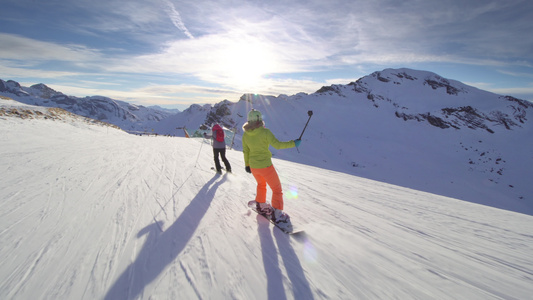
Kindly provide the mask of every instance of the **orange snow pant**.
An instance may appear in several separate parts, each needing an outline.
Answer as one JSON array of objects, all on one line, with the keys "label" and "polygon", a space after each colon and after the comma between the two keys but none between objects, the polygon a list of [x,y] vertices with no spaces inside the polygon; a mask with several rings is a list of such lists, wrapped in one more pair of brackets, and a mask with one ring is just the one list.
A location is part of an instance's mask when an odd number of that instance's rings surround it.
[{"label": "orange snow pant", "polygon": [[273,165],[270,166],[270,167],[258,169],[251,168],[251,171],[257,182],[257,189],[256,202],[261,203],[266,203],[266,198],[267,192],[266,185],[268,184],[272,191],[272,199],[271,203],[272,207],[278,209],[283,210],[283,197],[282,186],[278,175]]}]

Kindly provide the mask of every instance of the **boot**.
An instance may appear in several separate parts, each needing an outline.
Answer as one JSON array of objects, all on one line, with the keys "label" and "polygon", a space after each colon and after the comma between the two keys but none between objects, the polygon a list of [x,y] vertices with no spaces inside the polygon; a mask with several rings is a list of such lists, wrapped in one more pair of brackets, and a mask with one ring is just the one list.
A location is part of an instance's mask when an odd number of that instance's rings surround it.
[{"label": "boot", "polygon": [[276,223],[290,223],[290,219],[289,215],[285,213],[281,210],[274,208],[273,209],[272,220]]},{"label": "boot", "polygon": [[256,205],[257,210],[259,213],[267,216],[272,214],[272,209],[273,209],[270,204],[266,203],[261,203],[257,202]]}]

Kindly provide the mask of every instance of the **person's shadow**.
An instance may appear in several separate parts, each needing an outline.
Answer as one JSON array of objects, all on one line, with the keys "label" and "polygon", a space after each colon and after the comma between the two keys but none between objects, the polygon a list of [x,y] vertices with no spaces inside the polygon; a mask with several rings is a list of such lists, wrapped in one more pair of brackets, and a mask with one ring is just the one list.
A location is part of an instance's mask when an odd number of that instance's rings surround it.
[{"label": "person's shadow", "polygon": [[108,300],[136,298],[143,293],[145,287],[149,284],[159,275],[163,272],[165,268],[173,262],[186,246],[196,230],[201,220],[207,211],[215,195],[217,189],[226,179],[225,175],[218,182],[214,183],[219,176],[215,176],[202,188],[173,224],[165,231],[161,232],[162,225],[160,221],[149,225],[140,231],[137,236],[139,238],[144,235],[147,235],[146,240],[135,261],[125,270],[108,291],[104,299]]},{"label": "person's shadow", "polygon": [[267,287],[268,299],[278,299],[280,300],[287,299],[282,281],[283,277],[279,264],[277,249],[274,243],[271,232],[270,223],[261,216],[257,215],[258,227],[258,233],[260,238],[264,268],[267,278]]},{"label": "person's shadow", "polygon": [[[263,262],[267,279],[267,287],[268,299],[288,299],[282,282],[283,278],[282,272],[280,268],[278,256],[278,249],[286,269],[288,277],[292,285],[292,291],[294,299],[314,299],[309,283],[306,278],[304,271],[300,263],[299,259],[289,241],[289,236],[276,228],[272,232],[269,221],[258,215],[257,217],[258,225],[258,233],[260,238],[262,249]],[[276,239],[277,247],[275,246],[272,233]]]},{"label": "person's shadow", "polygon": [[290,242],[290,237],[285,233],[280,230],[274,230],[273,234],[276,240],[280,254],[283,260],[287,274],[292,284],[293,293],[294,299],[304,299],[309,300],[314,299],[309,282],[306,277],[302,266],[299,259]]}]

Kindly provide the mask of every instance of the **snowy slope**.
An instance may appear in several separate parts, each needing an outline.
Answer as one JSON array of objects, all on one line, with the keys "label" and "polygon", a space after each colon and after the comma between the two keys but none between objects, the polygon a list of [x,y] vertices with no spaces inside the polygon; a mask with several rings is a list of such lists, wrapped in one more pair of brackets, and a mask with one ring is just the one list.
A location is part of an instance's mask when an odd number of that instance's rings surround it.
[{"label": "snowy slope", "polygon": [[[57,119],[32,118],[22,119],[12,115],[0,115],[0,268],[0,299],[529,299],[533,291],[533,217],[405,188],[311,166],[275,159],[285,191],[286,210],[295,222],[304,226],[306,235],[287,236],[245,207],[255,192],[255,181],[244,171],[242,152],[227,151],[235,173],[216,176],[209,168],[213,165],[211,146],[198,139],[136,136],[105,126],[90,124],[67,116]],[[14,104],[2,99],[0,105],[4,110]]]}]

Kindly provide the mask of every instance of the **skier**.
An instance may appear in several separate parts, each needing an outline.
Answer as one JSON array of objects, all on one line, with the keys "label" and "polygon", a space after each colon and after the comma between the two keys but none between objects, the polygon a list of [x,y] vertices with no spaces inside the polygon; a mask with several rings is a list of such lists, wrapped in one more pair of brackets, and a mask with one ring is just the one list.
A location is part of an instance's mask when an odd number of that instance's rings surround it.
[{"label": "skier", "polygon": [[[262,114],[257,110],[253,109],[248,113],[247,122],[243,126],[244,133],[242,139],[245,167],[246,172],[251,173],[255,178],[257,182],[257,193],[256,198],[257,206],[257,210],[263,214],[272,215],[272,220],[277,223],[283,222],[290,223],[290,219],[288,215],[283,212],[283,197],[282,186],[278,175],[271,161],[272,154],[269,150],[269,144],[278,149],[283,149],[295,147],[299,147],[301,140],[299,139],[286,142],[280,142],[269,129],[265,128],[265,124],[262,119]],[[271,206],[266,202],[267,184],[269,185],[272,191],[272,195]]]},{"label": "skier", "polygon": [[213,148],[214,160],[217,173],[222,174],[222,168],[219,160],[219,156],[221,157],[226,169],[226,171],[231,173],[231,166],[225,155],[226,151],[226,148],[224,131],[219,124],[215,124],[212,128],[212,135],[208,135],[204,133],[204,138],[211,138],[213,142]]}]

